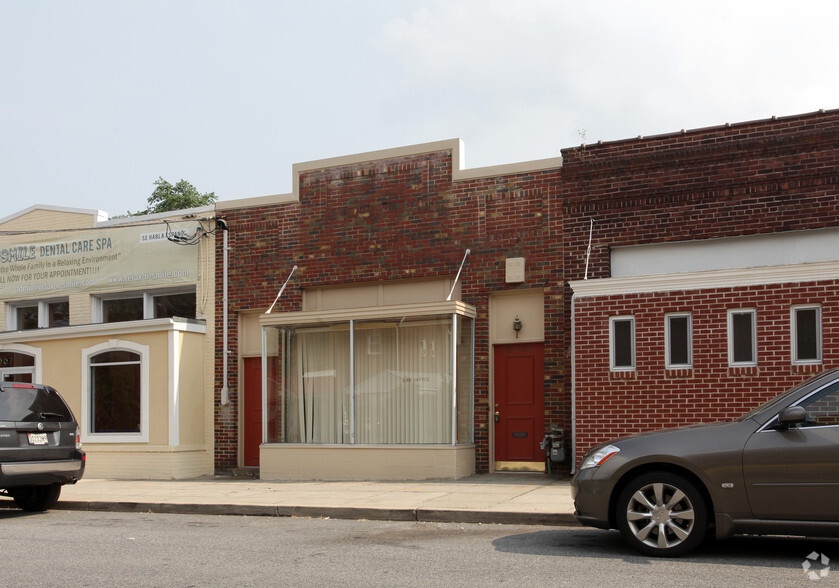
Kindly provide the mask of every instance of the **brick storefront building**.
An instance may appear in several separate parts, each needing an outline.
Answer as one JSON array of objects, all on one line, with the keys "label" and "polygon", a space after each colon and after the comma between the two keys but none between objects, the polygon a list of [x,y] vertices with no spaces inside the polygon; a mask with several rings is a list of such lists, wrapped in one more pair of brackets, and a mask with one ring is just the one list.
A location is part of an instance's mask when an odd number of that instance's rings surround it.
[{"label": "brick storefront building", "polygon": [[[538,445],[546,426],[570,427],[570,407],[564,381],[564,327],[559,159],[478,170],[461,170],[459,140],[307,163],[295,167],[295,191],[288,195],[222,203],[216,212],[229,229],[229,404],[217,399],[216,468],[221,471],[259,464],[262,477],[413,477],[456,476],[502,468],[543,467]],[[381,433],[389,427],[413,430],[436,418],[451,419],[449,412],[424,413],[425,408],[373,406],[366,417],[359,414],[373,393],[406,396],[406,402],[451,402],[449,383],[434,383],[443,367],[444,326],[434,335],[411,335],[404,322],[406,315],[417,325],[448,320],[449,312],[463,313],[463,332],[474,326],[474,355],[458,365],[458,391],[456,440],[445,430],[438,433]],[[246,393],[260,377],[261,329],[266,327],[309,340],[266,355],[280,359],[271,369],[281,384],[268,384],[268,448],[246,438],[246,429],[258,426],[256,411],[247,407]],[[503,377],[521,382],[526,379],[530,414],[517,414],[505,434],[510,444],[495,445],[496,431],[508,424],[508,414],[494,394],[498,364],[505,363]],[[298,360],[313,365],[328,354],[352,353],[354,373],[343,375],[342,360],[295,373],[295,356],[324,331],[353,331],[352,342],[330,339],[315,356]],[[386,360],[388,340],[401,327],[400,357]],[[298,269],[270,315],[264,315],[294,265]],[[221,389],[223,348],[219,337],[217,372]],[[425,365],[407,368],[411,354],[425,357]],[[375,386],[358,374],[376,369]],[[447,457],[446,446],[467,451],[459,457]],[[220,250],[217,290],[224,288]],[[302,463],[289,471],[275,462]],[[510,398],[511,411],[523,403]],[[502,350],[513,359],[495,359]],[[375,369],[372,360],[391,363]],[[458,283],[454,280],[465,257]],[[281,450],[282,457],[265,459]],[[391,463],[384,472],[378,464]]]},{"label": "brick storefront building", "polygon": [[[560,159],[473,170],[462,169],[459,141],[448,141],[295,165],[292,194],[217,203],[217,214],[228,226],[228,268],[223,271],[223,239],[217,239],[217,291],[227,290],[227,349],[222,339],[224,299],[217,299],[216,471],[258,466],[263,478],[458,477],[476,471],[542,468],[538,444],[546,431],[558,426],[574,444],[574,462],[591,445],[608,437],[669,425],[733,417],[817,370],[839,364],[836,252],[839,112],[832,111],[565,149]],[[297,269],[271,313],[266,312],[295,265]]]},{"label": "brick storefront building", "polygon": [[[570,281],[566,309],[573,322],[576,461],[589,446],[613,437],[661,427],[733,418],[823,368],[839,365],[839,299],[839,230],[839,112],[832,111],[739,124],[565,150],[563,172],[565,278]],[[591,233],[591,252],[585,280],[585,258]]]}]

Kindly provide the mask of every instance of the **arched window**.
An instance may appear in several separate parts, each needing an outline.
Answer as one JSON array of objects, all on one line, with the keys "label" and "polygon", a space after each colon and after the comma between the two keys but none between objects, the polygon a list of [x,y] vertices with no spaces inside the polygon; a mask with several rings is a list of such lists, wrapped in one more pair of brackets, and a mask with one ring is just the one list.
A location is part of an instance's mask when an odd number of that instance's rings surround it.
[{"label": "arched window", "polygon": [[105,433],[141,433],[141,355],[129,351],[117,350],[104,352],[90,357],[90,393],[91,397],[90,432],[94,434]]},{"label": "arched window", "polygon": [[18,382],[33,383],[35,371],[35,358],[33,355],[8,351],[4,351],[0,353],[0,377],[3,382]]},{"label": "arched window", "polygon": [[83,373],[82,430],[83,438],[90,442],[148,442],[148,347],[127,341],[114,340],[82,350],[86,368]]}]

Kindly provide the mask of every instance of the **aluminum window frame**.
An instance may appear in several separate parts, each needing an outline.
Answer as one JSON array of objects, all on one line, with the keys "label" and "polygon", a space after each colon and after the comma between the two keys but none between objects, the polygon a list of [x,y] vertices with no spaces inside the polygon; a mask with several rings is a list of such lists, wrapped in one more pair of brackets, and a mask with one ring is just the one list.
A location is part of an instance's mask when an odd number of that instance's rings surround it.
[{"label": "aluminum window frame", "polygon": [[[668,369],[693,369],[693,337],[692,312],[674,312],[665,314],[664,328],[665,338],[665,367]],[[671,319],[686,318],[687,322],[686,344],[687,358],[687,363],[675,363],[671,361],[671,351],[672,347],[671,332]]]},{"label": "aluminum window frame", "polygon": [[[757,310],[754,308],[739,308],[737,309],[728,309],[727,314],[727,339],[728,361],[729,367],[756,367],[758,363],[757,328]],[[751,359],[747,361],[739,360],[735,360],[735,316],[746,315],[751,317]]]},{"label": "aluminum window frame", "polygon": [[[349,424],[349,441],[335,446],[356,446],[355,373],[355,353],[368,351],[357,339],[358,333],[365,330],[365,323],[378,320],[403,320],[407,317],[415,319],[448,319],[451,331],[448,335],[451,344],[451,431],[451,440],[444,443],[429,443],[428,446],[440,445],[447,446],[473,445],[475,441],[475,402],[476,308],[458,301],[446,301],[403,305],[391,305],[318,311],[265,314],[260,317],[262,332],[262,399],[263,417],[262,422],[263,444],[295,445],[280,441],[269,440],[269,385],[267,368],[271,352],[279,352],[270,341],[269,330],[274,329],[288,333],[288,329],[306,326],[316,328],[345,323],[350,335],[350,388],[349,409],[351,417]],[[460,396],[462,381],[458,379],[459,369],[458,353],[461,349],[458,340],[461,335],[468,337],[469,361],[461,368],[469,371],[463,375],[468,379],[468,399]],[[469,427],[458,428],[460,409],[465,409]],[[286,359],[280,361],[280,369],[286,375],[289,371]],[[411,444],[380,444],[380,446],[406,447]],[[463,324],[462,319],[469,319],[469,325]],[[463,439],[460,433],[468,435],[469,439]],[[288,336],[279,338],[288,341]]]},{"label": "aluminum window frame", "polygon": [[[823,337],[822,304],[799,304],[790,306],[790,341],[791,363],[794,365],[821,365],[823,362]],[[798,357],[798,312],[804,310],[815,310],[816,314],[816,330],[815,334],[816,344],[816,358],[808,359],[802,359]]]},{"label": "aluminum window frame", "polygon": [[[628,372],[635,371],[637,366],[636,355],[636,324],[634,315],[621,315],[609,317],[609,351],[610,371],[615,372]],[[630,325],[630,347],[631,365],[616,365],[616,346],[618,342],[616,339],[615,327],[616,323],[621,323],[627,321]]]}]

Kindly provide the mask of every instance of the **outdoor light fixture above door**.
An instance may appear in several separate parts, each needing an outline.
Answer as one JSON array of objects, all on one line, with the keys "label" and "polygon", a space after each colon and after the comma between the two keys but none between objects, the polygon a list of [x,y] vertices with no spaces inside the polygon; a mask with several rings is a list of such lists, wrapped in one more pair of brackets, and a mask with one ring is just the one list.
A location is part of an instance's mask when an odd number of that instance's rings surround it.
[{"label": "outdoor light fixture above door", "polygon": [[514,330],[516,334],[516,338],[518,338],[519,332],[522,328],[523,324],[520,318],[516,315],[513,322],[513,330]]}]

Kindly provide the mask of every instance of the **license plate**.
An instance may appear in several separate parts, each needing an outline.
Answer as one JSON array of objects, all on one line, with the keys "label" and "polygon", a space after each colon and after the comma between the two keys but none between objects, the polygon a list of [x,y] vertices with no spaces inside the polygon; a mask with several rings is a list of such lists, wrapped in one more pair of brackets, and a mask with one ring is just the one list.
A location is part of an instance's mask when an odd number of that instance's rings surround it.
[{"label": "license plate", "polygon": [[29,433],[28,435],[29,445],[48,445],[48,433]]}]

